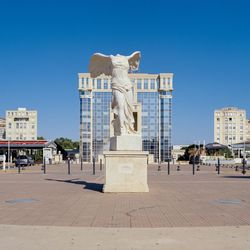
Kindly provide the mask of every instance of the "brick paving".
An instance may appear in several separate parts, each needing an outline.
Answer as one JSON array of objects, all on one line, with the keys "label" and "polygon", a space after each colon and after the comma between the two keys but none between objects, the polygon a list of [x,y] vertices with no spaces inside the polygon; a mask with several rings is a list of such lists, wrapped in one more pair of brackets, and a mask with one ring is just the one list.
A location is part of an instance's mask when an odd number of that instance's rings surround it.
[{"label": "brick paving", "polygon": [[0,224],[19,225],[101,227],[116,227],[149,228],[172,227],[196,227],[219,226],[237,226],[250,225],[250,170],[244,178],[241,173],[229,168],[221,168],[221,176],[216,174],[214,167],[202,166],[200,171],[193,176],[191,165],[181,166],[181,171],[176,171],[176,166],[171,166],[171,174],[167,176],[166,165],[159,172],[157,165],[150,165],[148,173],[149,193],[101,193],[104,177],[104,171],[100,171],[97,164],[96,176],[92,174],[91,165],[84,165],[84,170],[80,171],[80,165],[73,165],[71,175],[67,175],[67,165],[47,166],[47,174],[43,174],[40,166],[30,167],[17,174],[17,169],[12,169],[6,172],[0,171]]}]

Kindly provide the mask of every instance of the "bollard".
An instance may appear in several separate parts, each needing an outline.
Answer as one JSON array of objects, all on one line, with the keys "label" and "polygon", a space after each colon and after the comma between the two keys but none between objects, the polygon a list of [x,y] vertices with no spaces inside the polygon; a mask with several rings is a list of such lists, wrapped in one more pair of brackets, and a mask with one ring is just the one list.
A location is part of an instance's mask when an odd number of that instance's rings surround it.
[{"label": "bollard", "polygon": [[195,160],[193,160],[193,166],[192,171],[193,169],[192,173],[193,171],[193,175],[195,175]]},{"label": "bollard", "polygon": [[168,175],[170,175],[170,161],[168,159]]},{"label": "bollard", "polygon": [[93,157],[93,175],[95,175],[95,157]]},{"label": "bollard", "polygon": [[177,171],[180,171],[180,166],[178,165],[177,167]]},{"label": "bollard", "polygon": [[81,172],[83,169],[83,161],[81,156]]},{"label": "bollard", "polygon": [[44,165],[43,166],[44,174],[46,174],[46,158],[44,156]]},{"label": "bollard", "polygon": [[196,171],[200,171],[200,166],[198,164]]},{"label": "bollard", "polygon": [[159,163],[158,167],[158,171],[161,171],[161,165]]},{"label": "bollard", "polygon": [[100,159],[100,171],[102,171],[102,159]]},{"label": "bollard", "polygon": [[71,168],[70,163],[70,158],[68,158],[68,175],[72,174],[71,173],[71,169],[69,168]]},{"label": "bollard", "polygon": [[235,171],[238,171],[238,166],[236,165],[235,167]]},{"label": "bollard", "polygon": [[21,171],[20,166],[21,168],[20,164],[20,160],[18,163],[18,173],[19,175]]},{"label": "bollard", "polygon": [[246,173],[246,163],[245,158],[243,158],[243,162],[241,163],[243,163],[242,174],[245,175]]},{"label": "bollard", "polygon": [[218,176],[220,173],[220,159],[218,158],[217,172]]},{"label": "bollard", "polygon": [[3,171],[6,171],[6,157],[7,156],[3,155]]}]

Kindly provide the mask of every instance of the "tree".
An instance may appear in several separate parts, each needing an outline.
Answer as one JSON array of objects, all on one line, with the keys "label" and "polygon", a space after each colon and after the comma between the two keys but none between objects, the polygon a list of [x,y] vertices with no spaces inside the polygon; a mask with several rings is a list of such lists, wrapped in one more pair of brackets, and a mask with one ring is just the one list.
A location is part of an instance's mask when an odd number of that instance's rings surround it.
[{"label": "tree", "polygon": [[46,139],[42,136],[38,136],[37,139],[38,140],[44,140]]},{"label": "tree", "polygon": [[66,150],[67,149],[79,149],[79,142],[77,141],[72,141],[72,140],[68,138],[60,137],[61,138],[56,138],[54,141],[58,144],[64,149]]}]

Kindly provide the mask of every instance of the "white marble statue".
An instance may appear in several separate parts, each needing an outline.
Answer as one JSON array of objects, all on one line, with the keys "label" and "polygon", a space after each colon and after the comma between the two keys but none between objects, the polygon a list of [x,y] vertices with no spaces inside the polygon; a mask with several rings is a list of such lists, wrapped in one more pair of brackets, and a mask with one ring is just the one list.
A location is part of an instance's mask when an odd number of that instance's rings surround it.
[{"label": "white marble statue", "polygon": [[90,75],[93,78],[95,78],[102,74],[104,74],[108,76],[112,76],[111,82],[112,90],[112,108],[115,115],[115,118],[113,122],[115,136],[120,135],[124,135],[136,133],[134,129],[133,107],[133,103],[132,84],[130,80],[128,75],[128,71],[138,70],[141,55],[138,50],[129,56],[123,56],[118,54],[115,56],[111,55],[107,56],[100,53],[96,53],[92,56],[89,67]]}]

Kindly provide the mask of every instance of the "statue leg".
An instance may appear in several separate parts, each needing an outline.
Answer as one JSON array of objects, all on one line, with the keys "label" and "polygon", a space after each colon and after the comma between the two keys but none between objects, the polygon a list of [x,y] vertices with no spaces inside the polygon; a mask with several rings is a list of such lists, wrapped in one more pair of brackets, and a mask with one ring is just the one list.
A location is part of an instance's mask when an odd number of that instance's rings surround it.
[{"label": "statue leg", "polygon": [[126,132],[125,121],[126,121],[125,112],[125,99],[124,94],[119,91],[115,90],[113,94],[114,94],[114,103],[116,103],[117,116],[118,120],[119,128],[121,135],[126,134],[127,130]]}]

